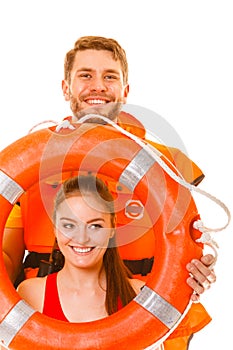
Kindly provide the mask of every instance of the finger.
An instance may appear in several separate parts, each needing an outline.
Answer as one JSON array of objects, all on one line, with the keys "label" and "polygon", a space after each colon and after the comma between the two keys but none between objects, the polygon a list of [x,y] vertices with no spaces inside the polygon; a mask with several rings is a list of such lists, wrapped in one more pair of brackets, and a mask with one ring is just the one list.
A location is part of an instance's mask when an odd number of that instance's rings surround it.
[{"label": "finger", "polygon": [[195,292],[191,295],[191,298],[192,302],[196,303],[200,301],[200,295]]},{"label": "finger", "polygon": [[196,262],[192,262],[188,264],[187,265],[187,270],[188,270],[190,274],[190,278],[193,280],[191,286],[196,292],[200,294],[204,292],[204,290],[209,289],[212,283],[216,281],[216,278],[215,273],[204,266],[203,268],[202,264],[198,261]]},{"label": "finger", "polygon": [[203,276],[205,280],[209,275],[210,281],[212,280],[215,281],[216,277],[213,271],[211,270],[205,265],[200,261],[196,259],[193,259],[189,265],[189,272],[191,272],[197,280],[201,283],[204,281],[203,278]]},{"label": "finger", "polygon": [[201,295],[203,292],[204,294],[205,288],[192,277],[191,276],[187,278],[187,284],[193,289],[196,294]]},{"label": "finger", "polygon": [[211,270],[212,270],[217,260],[217,256],[213,256],[212,254],[208,254],[206,255],[201,257],[201,262],[207,267]]},{"label": "finger", "polygon": [[202,285],[205,290],[210,288],[210,283],[207,279],[203,281],[202,284]]},{"label": "finger", "polygon": [[215,257],[211,254],[207,254],[201,257],[201,259],[202,263],[206,265],[207,266],[208,266],[214,263],[215,259]]},{"label": "finger", "polygon": [[[203,283],[204,282],[203,277],[204,276],[210,283],[212,283],[216,282],[216,276],[214,270],[209,267],[206,267],[206,265],[204,265],[198,260],[194,259],[190,264],[191,264],[190,267],[189,272],[191,272],[197,280],[201,283]],[[213,259],[212,260],[213,256],[211,255],[209,255],[210,258],[207,257],[209,256],[205,256],[210,263],[211,261],[211,265],[212,265]],[[202,258],[204,258],[203,256]],[[203,276],[201,276],[202,274]]]},{"label": "finger", "polygon": [[213,270],[209,273],[210,274],[206,276],[206,277],[210,283],[215,283],[216,281],[216,276],[214,271]]}]

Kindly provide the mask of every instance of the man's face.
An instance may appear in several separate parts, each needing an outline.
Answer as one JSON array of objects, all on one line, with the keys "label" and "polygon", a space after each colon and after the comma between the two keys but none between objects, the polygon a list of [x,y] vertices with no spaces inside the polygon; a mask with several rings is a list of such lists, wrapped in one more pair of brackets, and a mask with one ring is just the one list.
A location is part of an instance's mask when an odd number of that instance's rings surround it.
[{"label": "man's face", "polygon": [[104,50],[85,50],[83,51],[77,52],[71,74],[70,82],[66,81],[62,82],[63,93],[66,101],[70,101],[70,106],[74,116],[75,116],[79,119],[83,116],[92,113],[102,115],[110,119],[115,121],[121,109],[122,103],[126,103],[129,88],[128,84],[124,86],[122,70],[120,62],[113,59],[111,52]]}]

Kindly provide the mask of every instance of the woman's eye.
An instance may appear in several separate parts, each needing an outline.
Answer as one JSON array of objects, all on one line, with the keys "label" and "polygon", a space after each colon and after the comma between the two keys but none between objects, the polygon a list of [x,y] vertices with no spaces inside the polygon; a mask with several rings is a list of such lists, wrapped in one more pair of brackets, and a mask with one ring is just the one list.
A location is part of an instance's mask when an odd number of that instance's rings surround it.
[{"label": "woman's eye", "polygon": [[65,223],[67,224],[63,224],[63,227],[66,229],[72,229],[76,226],[74,224],[70,223]]},{"label": "woman's eye", "polygon": [[98,224],[90,224],[92,225],[88,226],[88,229],[93,231],[98,230],[102,228],[102,225]]}]

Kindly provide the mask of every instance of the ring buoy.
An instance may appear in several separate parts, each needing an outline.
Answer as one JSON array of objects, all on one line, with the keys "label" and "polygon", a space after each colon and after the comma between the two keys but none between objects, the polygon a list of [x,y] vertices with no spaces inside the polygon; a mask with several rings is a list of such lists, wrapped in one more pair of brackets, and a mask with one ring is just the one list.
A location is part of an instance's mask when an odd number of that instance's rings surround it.
[{"label": "ring buoy", "polygon": [[18,140],[3,150],[0,154],[0,205],[1,209],[0,230],[2,236],[6,220],[14,204],[23,193],[39,180],[58,173],[73,170],[86,170],[107,175],[122,183],[135,193],[150,216],[155,234],[155,247],[157,254],[151,274],[141,292],[123,309],[108,317],[97,321],[82,323],[67,323],[52,319],[34,310],[17,294],[6,273],[2,255],[0,257],[0,298],[1,302],[0,315],[0,341],[11,349],[58,349],[68,350],[73,349],[112,349],[145,349],[155,343],[160,344],[179,323],[188,307],[192,290],[185,282],[188,275],[185,266],[193,258],[199,258],[202,254],[202,245],[195,243],[201,232],[193,228],[193,222],[199,218],[197,208],[189,190],[176,183],[158,164],[147,152],[129,138],[111,126],[74,123],[74,129],[57,132],[54,128],[39,130]]}]

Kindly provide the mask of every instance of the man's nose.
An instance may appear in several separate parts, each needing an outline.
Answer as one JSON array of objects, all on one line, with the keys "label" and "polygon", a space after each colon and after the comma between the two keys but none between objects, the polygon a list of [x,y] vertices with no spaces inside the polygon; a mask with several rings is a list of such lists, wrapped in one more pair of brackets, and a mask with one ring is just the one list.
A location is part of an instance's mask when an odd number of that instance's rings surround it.
[{"label": "man's nose", "polygon": [[91,84],[90,89],[91,87],[91,91],[100,92],[106,91],[107,87],[106,89],[106,84],[103,78],[101,77],[96,77],[92,80]]}]

